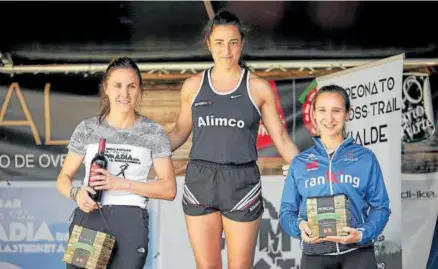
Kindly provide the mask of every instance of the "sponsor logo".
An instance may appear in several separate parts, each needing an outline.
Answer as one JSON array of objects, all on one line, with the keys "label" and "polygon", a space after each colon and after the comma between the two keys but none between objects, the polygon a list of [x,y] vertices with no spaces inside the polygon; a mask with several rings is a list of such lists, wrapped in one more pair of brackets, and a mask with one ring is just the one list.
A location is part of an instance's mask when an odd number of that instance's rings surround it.
[{"label": "sponsor logo", "polygon": [[202,117],[198,117],[198,127],[231,127],[244,128],[246,123],[242,120],[238,120],[233,118],[221,118],[210,115],[211,116]]},{"label": "sponsor logo", "polygon": [[207,106],[212,104],[212,101],[198,101],[200,102],[196,102],[194,105],[195,107],[202,106]]},{"label": "sponsor logo", "polygon": [[86,244],[93,245],[93,241],[92,239],[88,237],[80,236],[79,238],[79,242],[88,243]]},{"label": "sponsor logo", "polygon": [[402,140],[406,143],[412,143],[422,141],[427,139],[435,133],[435,126],[433,122],[433,114],[427,112],[432,109],[432,105],[430,89],[429,74],[419,74],[407,73],[403,75],[402,94]]},{"label": "sponsor logo", "polygon": [[344,157],[344,161],[349,162],[351,162],[358,161],[358,157],[354,154],[350,152],[347,152]]},{"label": "sponsor logo", "polygon": [[239,94],[237,95],[231,95],[230,97],[231,99],[235,99],[240,97],[243,95]]},{"label": "sponsor logo", "polygon": [[331,212],[335,210],[333,206],[325,206],[321,207],[318,207],[318,211],[319,213],[326,212]]},{"label": "sponsor logo", "polygon": [[377,264],[377,268],[380,269],[385,269],[386,268],[386,264],[383,262],[378,262]]},{"label": "sponsor logo", "polygon": [[145,248],[139,248],[138,247],[137,252],[141,253],[145,253],[146,252]]},{"label": "sponsor logo", "polygon": [[313,154],[308,154],[307,156],[307,160],[312,161],[318,160],[318,158]]},{"label": "sponsor logo", "polygon": [[255,204],[250,207],[249,210],[250,212],[254,210],[261,202],[259,199]]},{"label": "sponsor logo", "polygon": [[319,167],[317,162],[316,161],[312,161],[312,162],[306,164],[306,170],[309,171],[317,170],[318,168]]},{"label": "sponsor logo", "polygon": [[360,178],[352,175],[346,174],[345,175],[342,171],[337,173],[332,172],[330,177],[329,171],[327,170],[324,176],[313,177],[305,180],[305,188],[309,188],[321,185],[324,185],[330,182],[338,184],[349,184],[353,186],[355,188],[359,188],[360,184]]},{"label": "sponsor logo", "polygon": [[431,199],[436,198],[436,195],[434,191],[426,190],[409,190],[401,192],[401,198],[404,199]]}]

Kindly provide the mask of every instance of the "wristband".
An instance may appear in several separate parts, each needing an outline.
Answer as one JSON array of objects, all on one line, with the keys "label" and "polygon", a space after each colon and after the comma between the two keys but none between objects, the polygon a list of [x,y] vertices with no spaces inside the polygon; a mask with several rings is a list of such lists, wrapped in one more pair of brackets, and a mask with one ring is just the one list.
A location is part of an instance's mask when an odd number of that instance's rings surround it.
[{"label": "wristband", "polygon": [[80,188],[78,187],[72,187],[70,190],[70,191],[69,195],[72,200],[76,201],[76,197],[78,192]]}]

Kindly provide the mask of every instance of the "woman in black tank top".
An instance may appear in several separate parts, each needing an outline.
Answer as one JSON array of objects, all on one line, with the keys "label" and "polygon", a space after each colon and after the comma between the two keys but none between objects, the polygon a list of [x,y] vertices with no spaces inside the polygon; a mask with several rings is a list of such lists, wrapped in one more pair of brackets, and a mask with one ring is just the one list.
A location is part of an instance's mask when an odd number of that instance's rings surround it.
[{"label": "woman in black tank top", "polygon": [[[191,159],[187,167],[182,203],[190,241],[196,263],[196,268],[211,268],[222,269],[221,252],[223,231],[226,239],[228,268],[253,269],[254,253],[262,213],[264,209],[261,194],[260,174],[253,154],[256,147],[256,136],[244,136],[245,127],[250,133],[258,129],[259,120],[246,120],[250,112],[261,118],[278,151],[286,163],[290,163],[293,158],[299,151],[282,124],[276,108],[275,96],[268,82],[250,73],[240,59],[242,49],[244,45],[245,29],[236,15],[226,10],[217,13],[205,28],[205,40],[215,64],[212,69],[189,78],[185,81],[181,90],[181,110],[175,126],[168,134],[173,152],[183,145],[194,130]],[[236,154],[229,154],[228,148],[238,149],[243,148],[249,152],[234,159]],[[234,109],[240,114],[235,117],[229,113],[227,108]],[[232,106],[231,101],[241,105]],[[219,145],[226,145],[226,151]],[[244,77],[246,84],[241,84]]]}]

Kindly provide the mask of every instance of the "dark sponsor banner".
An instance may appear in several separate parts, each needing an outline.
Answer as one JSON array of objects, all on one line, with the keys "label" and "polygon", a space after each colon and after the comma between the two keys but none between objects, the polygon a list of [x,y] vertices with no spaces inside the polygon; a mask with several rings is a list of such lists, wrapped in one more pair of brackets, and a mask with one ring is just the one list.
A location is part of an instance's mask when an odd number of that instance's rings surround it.
[{"label": "dark sponsor banner", "polygon": [[[74,129],[80,121],[98,113],[99,103],[97,96],[93,97],[60,92],[51,92],[51,85],[47,83],[38,88],[22,88],[19,83],[12,83],[8,85],[0,85],[0,179],[6,181],[26,181],[55,180],[62,166],[67,150],[66,146]],[[83,173],[82,168],[77,176],[82,177]]]},{"label": "dark sponsor banner", "polygon": [[402,99],[403,99],[401,128],[402,134],[402,172],[410,174],[421,174],[438,172],[438,134],[436,128],[438,121],[438,95],[436,89],[438,89],[438,76],[434,75],[428,76],[424,74],[408,73],[403,76]]}]

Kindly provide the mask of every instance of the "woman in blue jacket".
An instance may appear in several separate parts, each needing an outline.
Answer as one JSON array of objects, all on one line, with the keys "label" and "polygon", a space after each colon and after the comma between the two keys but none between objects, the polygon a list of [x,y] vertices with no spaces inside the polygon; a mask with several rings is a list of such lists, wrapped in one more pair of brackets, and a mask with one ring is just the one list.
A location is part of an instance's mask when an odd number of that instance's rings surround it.
[{"label": "woman in blue jacket", "polygon": [[[303,253],[301,263],[301,269],[327,269],[331,268],[356,269],[367,269],[376,268],[376,260],[372,243],[383,230],[390,216],[389,199],[378,160],[372,151],[355,143],[352,137],[345,138],[345,123],[348,119],[350,108],[350,102],[347,92],[342,87],[335,85],[329,85],[321,88],[316,95],[313,108],[313,117],[319,133],[314,139],[315,145],[295,157],[292,162],[286,178],[281,201],[280,216],[280,222],[283,229],[291,236],[302,240]],[[345,228],[346,236],[330,236],[319,238],[312,235],[307,221],[306,198],[313,197],[332,196],[330,195],[343,194],[348,198],[347,202],[349,227]]]}]

